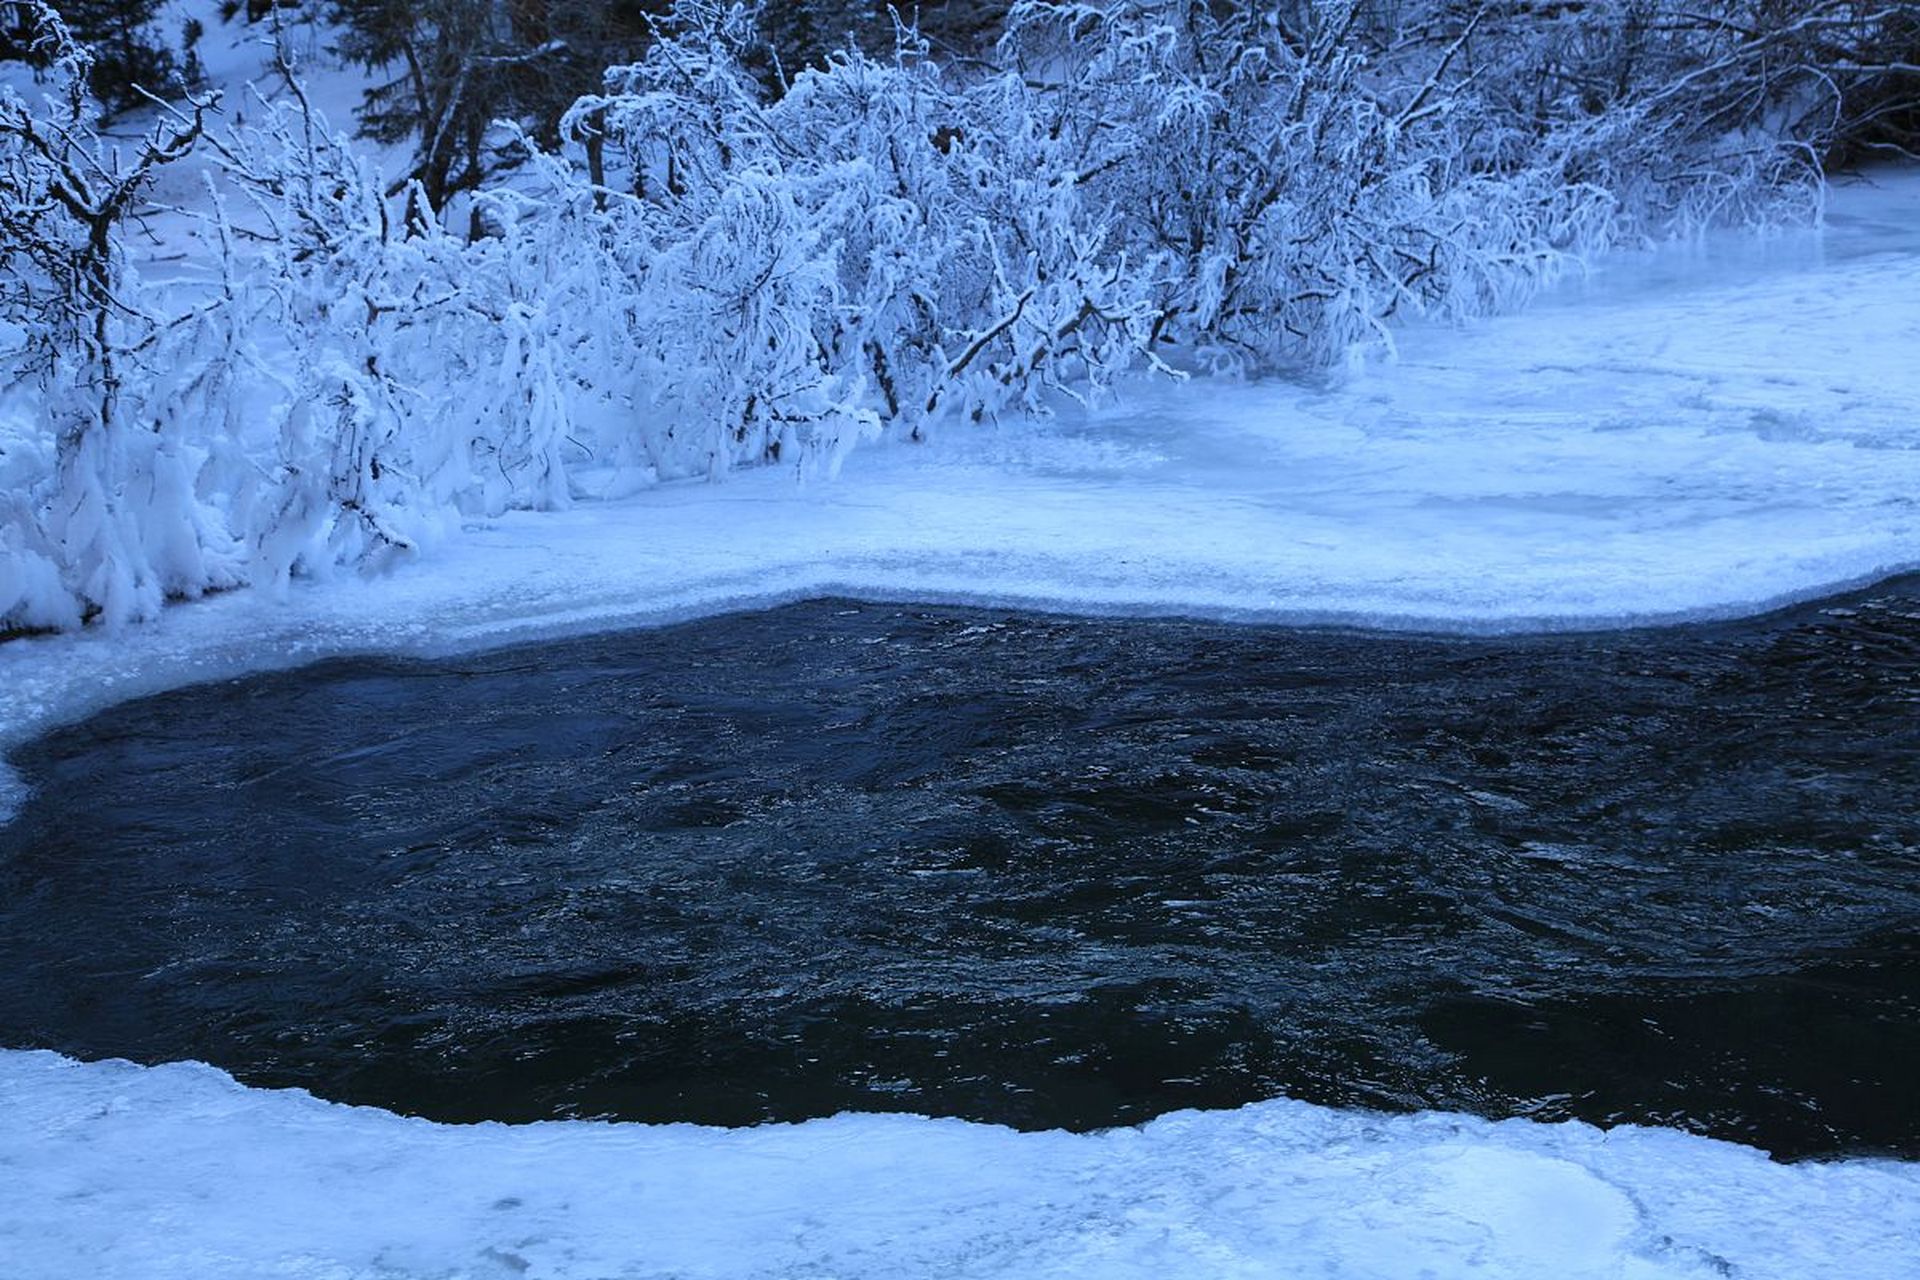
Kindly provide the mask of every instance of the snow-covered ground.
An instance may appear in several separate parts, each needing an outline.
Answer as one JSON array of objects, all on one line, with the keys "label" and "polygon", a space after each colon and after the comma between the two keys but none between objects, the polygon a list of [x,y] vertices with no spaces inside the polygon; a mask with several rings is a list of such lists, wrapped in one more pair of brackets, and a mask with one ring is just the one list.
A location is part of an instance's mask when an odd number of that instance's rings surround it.
[{"label": "snow-covered ground", "polygon": [[153,625],[0,645],[0,747],[108,702],[183,683],[349,651],[449,651],[547,635],[670,620],[822,593],[1029,605],[1081,612],[1152,613],[1479,631],[1633,624],[1746,613],[1920,566],[1920,170],[1837,189],[1827,235],[1787,235],[1761,251],[1735,240],[1619,261],[1523,315],[1404,336],[1399,361],[1319,389],[1286,382],[1142,382],[1118,405],[1048,420],[947,427],[933,443],[880,445],[855,453],[835,482],[766,470],[471,525],[383,577],[298,583],[286,600],[248,591],[174,608]]},{"label": "snow-covered ground", "polygon": [[[153,626],[0,644],[0,748],[118,698],[343,651],[442,651],[678,618],[819,593],[1464,630],[1586,626],[1736,614],[1920,565],[1920,174],[1837,190],[1827,234],[1624,259],[1523,316],[1405,336],[1399,362],[1317,390],[1289,383],[1148,385],[1097,413],[971,429],[857,454],[833,483],[763,472],[475,525],[382,578],[299,583],[285,600],[245,592],[172,609]],[[1920,1276],[1920,1168],[1884,1162],[1776,1166],[1757,1152],[1669,1132],[1347,1114],[1283,1101],[1092,1136],[1025,1135],[952,1121],[863,1116],[745,1131],[593,1124],[444,1127],[242,1087],[206,1067],[71,1063],[47,1054],[0,1051],[0,1272],[10,1277],[793,1276]]]},{"label": "snow-covered ground", "polygon": [[207,1066],[80,1065],[44,1053],[0,1055],[0,1264],[10,1278],[176,1278],[627,1277],[924,1280],[934,1277],[1098,1278],[1510,1277],[1514,1280],[1652,1280],[1656,1277],[1911,1280],[1920,1254],[1920,1168],[1885,1162],[1781,1166],[1746,1148],[1661,1130],[1549,1126],[1438,1115],[1386,1118],[1275,1100],[1230,1112],[1172,1114],[1143,1127],[1088,1135],[1028,1133],[949,1120],[849,1115],[797,1125],[735,1130],[588,1123],[446,1126],[319,1102],[304,1093],[246,1090]]}]

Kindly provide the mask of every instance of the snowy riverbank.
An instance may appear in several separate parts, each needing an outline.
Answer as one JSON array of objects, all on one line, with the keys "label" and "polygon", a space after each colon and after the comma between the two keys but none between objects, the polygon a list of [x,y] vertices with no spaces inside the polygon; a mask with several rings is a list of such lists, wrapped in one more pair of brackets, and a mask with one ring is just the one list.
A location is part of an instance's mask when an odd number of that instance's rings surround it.
[{"label": "snowy riverbank", "polygon": [[1143,1127],[1088,1135],[1025,1133],[949,1120],[850,1115],[798,1125],[736,1130],[584,1123],[443,1126],[319,1102],[301,1093],[246,1090],[207,1066],[78,1065],[45,1053],[0,1055],[0,1162],[12,1194],[0,1198],[0,1240],[12,1277],[136,1276],[151,1280],[388,1277],[930,1277],[1391,1277],[1652,1280],[1657,1277],[1909,1278],[1920,1227],[1920,1168],[1888,1162],[1780,1165],[1749,1149],[1667,1131],[1485,1121],[1461,1116],[1372,1117],[1279,1100],[1229,1112],[1172,1114]]},{"label": "snowy riverbank", "polygon": [[[930,445],[859,452],[833,484],[765,472],[477,525],[381,579],[299,583],[285,601],[248,591],[171,609],[153,626],[0,644],[0,747],[137,693],[350,651],[441,651],[652,622],[821,593],[1474,631],[1637,623],[1746,612],[1920,566],[1920,176],[1837,190],[1828,234],[1631,261],[1525,315],[1404,338],[1401,362],[1320,391],[1282,384],[1149,386],[1091,417],[947,432]],[[1386,1119],[1279,1102],[1092,1136],[1025,1135],[952,1121],[850,1116],[789,1128],[735,1131],[576,1124],[450,1128],[240,1087],[210,1068],[72,1064],[48,1054],[0,1053],[0,1253],[11,1276],[1230,1275],[1910,1276],[1920,1224],[1920,1169],[1886,1162],[1777,1166],[1756,1152],[1681,1134],[1426,1116]]]},{"label": "snowy riverbank", "polygon": [[1835,189],[1828,232],[1786,235],[1759,249],[1729,235],[1701,249],[1618,259],[1523,315],[1406,335],[1399,360],[1320,391],[1287,383],[1149,382],[1095,414],[947,430],[930,444],[880,446],[853,454],[838,481],[801,481],[775,469],[473,524],[382,577],[298,582],[284,601],[253,590],[172,608],[154,625],[0,644],[0,746],[114,700],[188,682],[352,651],[441,651],[683,618],[813,595],[1016,603],[1037,608],[1470,631],[1633,625],[1748,613],[1920,567],[1920,292],[1920,171]]}]

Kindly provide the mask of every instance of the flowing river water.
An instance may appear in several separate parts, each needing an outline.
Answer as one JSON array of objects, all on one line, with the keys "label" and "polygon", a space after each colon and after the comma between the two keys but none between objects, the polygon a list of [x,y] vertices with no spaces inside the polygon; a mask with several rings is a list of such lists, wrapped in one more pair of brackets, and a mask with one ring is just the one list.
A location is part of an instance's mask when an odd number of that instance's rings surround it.
[{"label": "flowing river water", "polygon": [[593,1117],[737,1124],[864,1110],[914,1111],[1033,1127],[1094,1128],[1283,1094],[1332,1105],[1674,1125],[1793,1156],[1920,1150],[1920,580],[1751,621],[1570,636],[1439,638],[821,601],[679,625],[439,661],[354,659],[182,690],[116,707],[16,753],[34,796],[0,835],[0,1045],[149,1061],[205,1059],[248,1081],[452,1121]]}]

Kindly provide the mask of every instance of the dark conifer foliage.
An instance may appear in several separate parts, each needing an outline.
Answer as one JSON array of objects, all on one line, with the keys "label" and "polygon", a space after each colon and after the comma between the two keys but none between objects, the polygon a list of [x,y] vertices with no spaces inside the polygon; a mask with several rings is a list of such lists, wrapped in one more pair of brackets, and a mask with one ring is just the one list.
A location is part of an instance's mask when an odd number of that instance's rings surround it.
[{"label": "dark conifer foliage", "polygon": [[[91,48],[93,58],[89,89],[109,110],[141,105],[146,100],[139,90],[166,92],[181,75],[182,59],[160,21],[166,0],[65,0],[56,6],[74,35]],[[35,61],[37,56],[32,46],[32,6],[24,3],[0,3],[0,60]]]},{"label": "dark conifer foliage", "polygon": [[599,88],[606,67],[638,58],[646,46],[652,19],[669,7],[663,0],[336,0],[331,9],[342,30],[341,53],[375,73],[359,116],[365,136],[387,143],[412,142],[417,151],[412,177],[432,207],[479,186],[498,165],[518,154],[511,141],[492,134],[494,121],[511,120],[544,144],[556,142],[559,118],[576,99]]},{"label": "dark conifer foliage", "polygon": [[[495,168],[518,157],[512,140],[489,135],[494,121],[511,119],[544,146],[557,144],[559,120],[577,99],[601,89],[606,68],[640,60],[673,7],[668,0],[332,0],[331,13],[342,29],[341,52],[375,74],[377,82],[367,93],[360,119],[364,135],[386,143],[412,142],[418,151],[413,176],[434,208],[480,185]],[[936,0],[897,9],[883,0],[767,0],[756,8],[759,45],[750,60],[776,95],[791,76],[850,46],[881,54],[894,48],[898,23],[915,23],[934,46],[961,56],[985,51],[998,31],[1008,6],[998,0]],[[258,18],[274,0],[244,0],[248,16]]]},{"label": "dark conifer foliage", "polygon": [[872,55],[891,53],[899,26],[911,26],[943,57],[970,57],[986,53],[1001,30],[1010,4],[999,0],[903,0],[763,0],[757,10],[757,26],[778,83],[806,68],[821,66],[831,54],[855,46]]}]

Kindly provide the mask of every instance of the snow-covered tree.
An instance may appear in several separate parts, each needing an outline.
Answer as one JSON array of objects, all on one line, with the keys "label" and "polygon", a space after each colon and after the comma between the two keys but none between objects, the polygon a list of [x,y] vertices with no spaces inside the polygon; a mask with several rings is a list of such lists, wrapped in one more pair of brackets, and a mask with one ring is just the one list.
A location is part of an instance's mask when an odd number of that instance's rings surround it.
[{"label": "snow-covered tree", "polygon": [[[757,465],[830,472],[854,444],[1107,394],[1129,373],[1331,366],[1386,349],[1409,316],[1466,316],[1516,304],[1570,263],[1615,243],[1801,213],[1817,199],[1822,162],[1850,147],[1902,147],[1917,119],[1911,6],[1765,0],[1298,0],[1262,7],[1197,0],[1021,0],[989,55],[963,58],[904,24],[878,53],[850,43],[783,63],[744,4],[683,0],[649,27],[640,54],[549,121],[524,100],[500,122],[482,108],[495,89],[565,51],[540,36],[592,18],[589,1],[536,6],[392,6],[400,43],[360,53],[399,70],[374,104],[422,139],[413,173],[396,186],[310,105],[290,60],[236,129],[208,134],[208,103],[158,104],[155,130],[123,156],[98,139],[85,89],[87,54],[46,3],[25,5],[60,92],[41,105],[0,98],[0,394],[0,630],[148,616],[168,597],[388,563],[423,548],[451,521]],[[149,177],[195,146],[219,171],[200,212],[213,273],[205,283],[142,284],[119,246]]]},{"label": "snow-covered tree", "polygon": [[[64,0],[55,7],[74,38],[89,48],[88,87],[99,101],[116,110],[145,104],[141,91],[161,92],[186,69],[161,24],[167,7],[163,0]],[[45,43],[37,3],[10,1],[0,5],[0,60],[19,60],[38,65],[57,57]],[[192,54],[190,39],[184,52]]]},{"label": "snow-covered tree", "polygon": [[[110,622],[150,616],[168,595],[193,594],[223,579],[221,540],[202,516],[192,482],[200,459],[174,422],[153,417],[154,354],[170,326],[146,308],[122,247],[122,230],[156,171],[184,156],[204,131],[207,103],[192,101],[139,140],[128,155],[97,137],[87,88],[92,59],[51,6],[36,1],[27,6],[38,53],[53,70],[56,90],[35,108],[10,88],[0,92],[0,318],[22,338],[9,360],[9,377],[33,381],[52,442],[52,473],[27,494],[14,494],[5,579],[0,579],[0,626],[61,623],[96,615]],[[49,564],[66,588],[66,600],[50,600],[22,584],[47,585]]]}]

